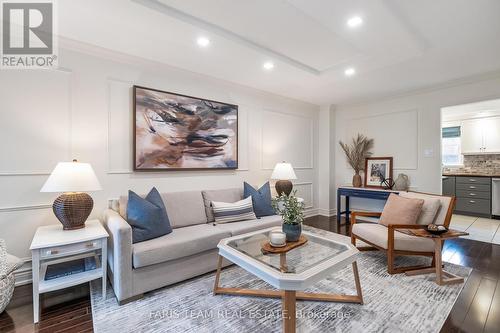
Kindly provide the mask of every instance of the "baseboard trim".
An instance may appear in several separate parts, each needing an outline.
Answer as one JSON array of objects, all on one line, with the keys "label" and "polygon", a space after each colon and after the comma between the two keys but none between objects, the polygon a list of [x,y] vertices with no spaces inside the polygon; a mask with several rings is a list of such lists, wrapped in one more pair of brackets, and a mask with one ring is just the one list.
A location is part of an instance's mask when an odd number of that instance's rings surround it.
[{"label": "baseboard trim", "polygon": [[331,217],[336,215],[337,210],[335,209],[325,209],[319,208],[318,211],[318,215],[327,217]]},{"label": "baseboard trim", "polygon": [[24,267],[26,268],[21,268],[17,270],[14,272],[15,280],[15,287],[20,286],[32,283],[32,271],[31,267]]}]

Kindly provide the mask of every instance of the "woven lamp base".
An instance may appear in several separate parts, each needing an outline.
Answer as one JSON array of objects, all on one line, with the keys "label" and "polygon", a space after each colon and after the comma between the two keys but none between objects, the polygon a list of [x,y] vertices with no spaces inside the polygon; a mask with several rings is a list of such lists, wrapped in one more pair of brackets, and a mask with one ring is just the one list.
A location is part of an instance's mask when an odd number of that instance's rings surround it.
[{"label": "woven lamp base", "polygon": [[276,192],[277,192],[280,197],[283,193],[289,196],[292,191],[293,187],[293,185],[291,181],[287,180],[278,180],[275,185]]},{"label": "woven lamp base", "polygon": [[55,200],[53,204],[53,211],[55,215],[62,224],[64,230],[71,230],[83,228],[85,227],[85,222],[89,216],[93,208],[93,199],[86,193],[77,192],[73,193],[64,193]]}]

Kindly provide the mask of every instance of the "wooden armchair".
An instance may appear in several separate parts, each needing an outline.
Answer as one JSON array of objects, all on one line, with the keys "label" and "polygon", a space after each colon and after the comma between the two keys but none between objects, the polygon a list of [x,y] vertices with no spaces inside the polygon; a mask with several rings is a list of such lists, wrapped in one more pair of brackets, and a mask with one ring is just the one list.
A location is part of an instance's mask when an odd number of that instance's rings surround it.
[{"label": "wooden armchair", "polygon": [[[351,219],[351,243],[356,246],[356,240],[358,239],[370,245],[369,247],[358,247],[359,251],[376,250],[387,252],[388,270],[388,274],[395,274],[417,269],[434,267],[434,242],[428,238],[418,237],[405,234],[397,231],[399,229],[421,229],[426,228],[426,225],[412,224],[414,225],[394,224],[387,226],[377,223],[364,223],[357,220],[358,217],[381,217],[381,212],[352,212]],[[415,192],[406,192],[404,196],[423,199],[430,198],[437,198],[442,202],[434,220],[435,224],[440,225],[449,226],[455,202],[455,197],[435,195]],[[394,267],[394,258],[399,255],[425,256],[432,257],[432,262],[430,266],[420,266],[398,267]]]}]

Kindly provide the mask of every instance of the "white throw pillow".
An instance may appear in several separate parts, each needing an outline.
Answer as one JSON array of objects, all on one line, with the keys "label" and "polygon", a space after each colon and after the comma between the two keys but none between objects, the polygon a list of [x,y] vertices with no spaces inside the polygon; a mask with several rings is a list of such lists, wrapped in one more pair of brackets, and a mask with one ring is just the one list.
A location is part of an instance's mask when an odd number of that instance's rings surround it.
[{"label": "white throw pillow", "polygon": [[[437,198],[432,198],[423,196],[418,198],[424,200],[421,212],[417,221],[417,224],[422,225],[428,225],[433,223],[439,210],[441,206],[441,201]],[[405,192],[400,192],[399,195],[403,197],[410,198],[417,198],[414,194],[409,194]]]},{"label": "white throw pillow", "polygon": [[251,197],[232,203],[228,203],[222,202],[212,201],[212,207],[215,220],[216,223],[224,223],[256,219],[256,216],[253,208],[252,197]]}]

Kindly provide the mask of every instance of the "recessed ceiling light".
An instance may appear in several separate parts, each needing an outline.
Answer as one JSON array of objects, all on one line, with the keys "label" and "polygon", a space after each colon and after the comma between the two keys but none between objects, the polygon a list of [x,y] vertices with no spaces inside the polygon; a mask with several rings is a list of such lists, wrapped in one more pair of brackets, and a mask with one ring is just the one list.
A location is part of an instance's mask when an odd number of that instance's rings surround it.
[{"label": "recessed ceiling light", "polygon": [[359,26],[363,24],[363,19],[361,17],[357,16],[353,16],[347,20],[347,24],[350,28],[354,28]]},{"label": "recessed ceiling light", "polygon": [[202,47],[206,47],[210,44],[210,40],[208,38],[204,37],[199,37],[197,40],[197,42],[198,46]]},{"label": "recessed ceiling light", "polygon": [[267,61],[269,62],[265,62],[263,65],[263,68],[266,70],[272,70],[274,67],[274,63],[270,61]]},{"label": "recessed ceiling light", "polygon": [[356,73],[356,72],[355,68],[351,67],[347,68],[344,72],[345,75],[349,77],[355,75]]}]

